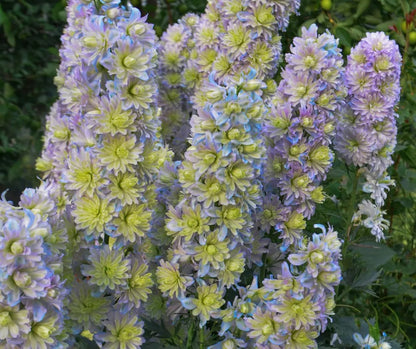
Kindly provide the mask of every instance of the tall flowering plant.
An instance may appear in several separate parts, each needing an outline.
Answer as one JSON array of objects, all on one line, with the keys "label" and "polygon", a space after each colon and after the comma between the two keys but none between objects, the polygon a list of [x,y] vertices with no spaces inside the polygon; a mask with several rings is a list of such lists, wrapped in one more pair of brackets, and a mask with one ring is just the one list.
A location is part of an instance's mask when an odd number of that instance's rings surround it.
[{"label": "tall flowering plant", "polygon": [[[358,166],[367,179],[363,187],[375,202],[363,201],[351,219],[368,227],[379,240],[384,226],[381,210],[390,181],[387,173],[396,134],[394,107],[399,95],[400,56],[396,45],[382,33],[369,33],[351,53],[345,68],[338,42],[328,31],[319,35],[317,25],[303,28],[286,55],[279,82],[274,81],[282,48],[279,32],[286,30],[289,15],[298,10],[299,1],[231,1],[211,0],[201,17],[190,13],[169,28],[160,41],[139,10],[120,0],[85,1],[71,0],[67,6],[68,24],[62,37],[61,64],[55,80],[60,94],[48,117],[44,150],[36,166],[45,174],[40,188],[25,190],[18,208],[2,200],[0,207],[0,309],[0,344],[6,347],[57,348],[74,347],[78,338],[85,337],[103,348],[140,348],[144,343],[191,348],[198,340],[200,348],[317,348],[317,336],[326,330],[335,308],[335,291],[341,280],[341,240],[330,224],[313,226],[323,232],[309,235],[305,230],[318,205],[325,200],[324,183],[335,156],[332,143],[343,162]],[[162,340],[153,336],[155,321],[183,336]],[[358,345],[371,340],[355,336]]]}]

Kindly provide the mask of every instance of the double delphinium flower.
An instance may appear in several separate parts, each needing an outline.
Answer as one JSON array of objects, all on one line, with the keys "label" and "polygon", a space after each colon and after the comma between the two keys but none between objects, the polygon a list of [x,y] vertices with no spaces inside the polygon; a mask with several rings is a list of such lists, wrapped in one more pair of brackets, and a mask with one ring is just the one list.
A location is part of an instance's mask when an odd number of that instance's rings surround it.
[{"label": "double delphinium flower", "polygon": [[218,314],[220,307],[226,302],[223,298],[226,289],[237,283],[244,269],[245,261],[249,256],[249,248],[252,241],[251,231],[252,223],[251,214],[260,201],[261,184],[260,179],[260,169],[264,151],[264,146],[260,137],[260,130],[265,111],[264,104],[260,96],[262,84],[260,80],[255,79],[255,71],[248,75],[224,85],[216,83],[213,73],[203,88],[209,100],[203,107],[199,107],[191,120],[192,137],[191,144],[185,154],[185,158],[178,172],[183,194],[178,205],[169,208],[167,224],[167,234],[173,238],[166,262],[162,259],[156,273],[159,289],[170,298],[170,307],[176,307],[179,299],[183,308],[192,310],[192,314],[199,317],[201,327],[209,320]]},{"label": "double delphinium flower", "polygon": [[370,194],[371,200],[364,199],[359,205],[359,209],[353,217],[355,222],[371,229],[371,233],[379,240],[385,237],[383,232],[387,226],[387,222],[383,217],[382,207],[386,198],[389,188],[393,183],[387,172],[388,167],[393,163],[391,156],[395,147],[397,130],[396,123],[397,114],[394,109],[400,97],[400,78],[401,56],[397,44],[381,32],[370,33],[355,46],[348,57],[348,62],[345,75],[345,84],[348,89],[348,102],[343,111],[337,127],[337,134],[335,146],[340,156],[347,164],[357,166],[365,177],[363,191]]},{"label": "double delphinium flower", "polygon": [[[128,4],[123,6],[120,1],[85,2],[76,0],[68,4],[69,21],[63,37],[63,47],[60,52],[62,60],[57,80],[59,84],[59,105],[63,107],[65,113],[51,113],[58,121],[49,120],[48,125],[65,122],[67,132],[64,167],[58,166],[59,174],[54,172],[54,161],[45,176],[57,178],[66,196],[67,213],[74,226],[69,246],[74,276],[69,275],[71,293],[68,303],[68,325],[74,333],[95,339],[105,347],[113,345],[140,347],[143,323],[136,318],[129,317],[126,312],[134,308],[139,312],[140,305],[148,299],[153,283],[148,260],[158,253],[152,242],[150,231],[153,210],[156,203],[154,182],[160,168],[171,153],[161,145],[159,134],[159,111],[156,103],[158,90],[155,78],[156,58],[156,36],[151,26],[137,9]],[[56,144],[56,133],[50,125],[42,163],[48,163],[48,147]],[[114,318],[108,317],[112,312],[121,313]],[[113,336],[105,334],[113,332],[113,325],[116,329]],[[128,327],[124,332],[120,325]]]},{"label": "double delphinium flower", "polygon": [[0,320],[0,347],[47,348],[57,347],[65,337],[64,324],[64,299],[69,291],[64,287],[63,276],[64,271],[63,258],[67,236],[65,227],[62,220],[58,218],[55,202],[48,194],[54,190],[55,184],[42,183],[38,189],[26,189],[21,196],[21,200],[18,207],[14,207],[4,199],[0,203]]},{"label": "double delphinium flower", "polygon": [[313,214],[317,203],[323,202],[324,198],[322,183],[333,161],[333,154],[329,146],[335,129],[335,115],[341,108],[346,92],[343,86],[343,59],[336,39],[328,32],[318,35],[317,26],[313,25],[307,29],[302,27],[302,36],[294,39],[290,54],[286,54],[286,66],[282,73],[282,78],[276,94],[271,100],[271,110],[266,119],[264,134],[267,140],[267,156],[269,160],[265,170],[265,187],[266,197],[272,204],[266,200],[261,219],[265,228],[273,227],[280,232],[285,246],[296,243],[302,239],[302,230],[306,227],[306,222]]}]

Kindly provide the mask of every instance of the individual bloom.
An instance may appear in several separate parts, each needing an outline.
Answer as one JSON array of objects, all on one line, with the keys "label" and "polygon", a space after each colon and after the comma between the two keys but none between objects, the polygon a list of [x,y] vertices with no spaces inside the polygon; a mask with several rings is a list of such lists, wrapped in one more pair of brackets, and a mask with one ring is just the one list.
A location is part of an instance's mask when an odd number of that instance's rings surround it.
[{"label": "individual bloom", "polygon": [[137,144],[135,136],[124,136],[118,135],[114,137],[106,137],[103,143],[103,147],[98,152],[98,156],[102,165],[107,167],[108,170],[114,170],[115,174],[128,171],[133,172],[133,165],[137,164],[141,157],[140,156],[143,148],[143,144]]},{"label": "individual bloom", "polygon": [[273,62],[275,62],[276,54],[272,47],[265,42],[259,41],[250,49],[248,60],[251,66],[260,73],[267,71],[272,69]]},{"label": "individual bloom", "polygon": [[285,58],[288,60],[295,71],[319,73],[324,66],[325,62],[326,51],[322,49],[318,46],[316,41],[305,40],[299,45],[295,45],[291,50],[292,53]]},{"label": "individual bloom", "polygon": [[353,127],[346,125],[338,125],[343,128],[338,131],[335,140],[335,148],[343,160],[349,164],[353,164],[357,166],[364,166],[370,161],[375,141],[371,133],[362,127]]},{"label": "individual bloom", "polygon": [[222,294],[218,289],[218,284],[214,284],[210,285],[203,285],[197,287],[197,291],[198,299],[192,299],[192,302],[195,307],[192,311],[192,315],[200,317],[200,327],[204,326],[205,324],[210,318],[225,302],[222,296]]},{"label": "individual bloom", "polygon": [[216,214],[217,218],[216,223],[220,228],[219,236],[223,239],[226,235],[229,229],[233,235],[237,235],[240,230],[245,229],[249,229],[249,228],[245,219],[244,214],[241,208],[236,206],[229,205],[227,206],[223,206],[216,210]]},{"label": "individual bloom", "polygon": [[131,271],[131,275],[127,282],[127,289],[121,291],[120,302],[124,303],[129,302],[133,304],[137,309],[140,305],[141,301],[145,302],[148,300],[148,296],[152,293],[151,288],[154,283],[152,279],[152,273],[147,273],[148,269],[148,266],[144,264],[139,265],[139,261],[135,260],[132,266]]},{"label": "individual bloom", "polygon": [[174,235],[181,236],[185,237],[185,240],[188,241],[196,234],[201,235],[201,234],[209,232],[210,228],[209,224],[210,218],[206,216],[205,212],[202,210],[200,205],[196,205],[195,210],[190,207],[186,206],[182,208],[182,213],[180,216],[176,215],[176,211],[169,210],[168,215],[169,219],[167,225],[168,230],[167,233],[169,235]]},{"label": "individual bloom", "polygon": [[323,176],[328,172],[328,170],[332,163],[333,155],[329,147],[324,145],[318,145],[310,150],[307,156],[307,164],[310,168],[314,170],[314,172]]},{"label": "individual bloom", "polygon": [[2,288],[3,294],[7,295],[7,300],[9,305],[13,306],[19,303],[21,295],[34,299],[43,297],[47,294],[47,289],[50,285],[50,272],[46,269],[39,266],[34,267],[28,267],[17,269],[3,281],[0,287]]},{"label": "individual bloom", "polygon": [[19,206],[26,209],[31,210],[35,214],[39,214],[44,220],[51,213],[55,206],[53,199],[50,196],[49,191],[53,189],[46,184],[48,182],[42,182],[40,186],[36,189],[30,188],[25,189],[20,197]]},{"label": "individual bloom", "polygon": [[154,103],[154,95],[157,87],[153,84],[148,82],[144,82],[138,79],[130,78],[128,82],[121,87],[121,91],[120,96],[122,100],[123,107],[127,109],[133,107],[137,109],[140,108],[148,109],[150,104]]},{"label": "individual bloom", "polygon": [[251,185],[254,176],[252,168],[252,165],[243,163],[241,160],[236,162],[230,162],[225,170],[224,177],[224,181],[228,188],[233,193],[237,188],[243,192]]},{"label": "individual bloom", "polygon": [[315,279],[318,275],[319,271],[323,265],[329,262],[332,262],[330,254],[328,251],[323,250],[323,246],[320,242],[319,235],[314,234],[313,242],[309,242],[308,247],[297,252],[299,253],[293,253],[289,255],[288,259],[291,264],[298,266],[308,262],[307,269],[308,271]]},{"label": "individual bloom", "polygon": [[[275,25],[277,22],[275,15],[273,13],[273,8],[269,5],[270,6],[263,5],[253,6],[251,15],[247,16],[247,20],[246,25],[251,26],[258,35],[264,35],[267,39],[271,36],[276,32]],[[243,19],[246,16],[242,16]]]},{"label": "individual bloom", "polygon": [[391,179],[390,176],[383,176],[380,178],[376,178],[379,176],[374,176],[374,174],[369,171],[366,175],[366,180],[363,186],[363,191],[366,193],[370,193],[371,195],[370,197],[374,200],[377,206],[382,207],[387,197],[387,192],[390,188],[390,186],[394,186],[394,180]]},{"label": "individual bloom", "polygon": [[233,62],[231,58],[226,54],[219,52],[217,57],[216,58],[214,64],[213,62],[213,67],[216,73],[216,77],[220,80],[228,75],[232,72],[233,68]]},{"label": "individual bloom", "polygon": [[221,285],[223,285],[226,287],[230,287],[238,282],[241,274],[245,271],[245,264],[246,262],[243,253],[236,253],[236,250],[233,250],[230,254],[231,256],[224,261],[224,268],[221,269],[218,274],[218,279]]},{"label": "individual bloom", "polygon": [[66,187],[67,189],[76,191],[76,196],[80,197],[85,194],[90,197],[92,197],[97,188],[106,183],[105,179],[102,175],[102,169],[99,165],[98,160],[93,158],[90,152],[85,151],[82,148],[78,151],[74,151],[70,153],[70,158],[68,162],[68,169],[65,173],[66,179],[67,180]]},{"label": "individual bloom", "polygon": [[200,262],[200,271],[204,274],[201,270],[207,269],[208,272],[209,270],[210,263],[214,269],[219,269],[221,264],[230,256],[228,247],[229,241],[228,239],[220,242],[217,235],[215,231],[214,231],[205,238],[200,238],[201,245],[195,246],[194,250],[196,254],[194,255],[195,260]]},{"label": "individual bloom", "polygon": [[142,336],[144,332],[143,327],[143,322],[138,320],[137,316],[130,314],[122,314],[119,312],[111,312],[108,319],[102,323],[106,326],[106,331],[98,334],[94,337],[100,342],[104,342],[103,349],[139,349],[145,340]]},{"label": "individual bloom", "polygon": [[373,337],[369,335],[368,335],[364,338],[358,333],[354,333],[353,336],[354,341],[360,346],[360,349],[371,348],[375,348],[377,347],[377,343]]},{"label": "individual bloom", "polygon": [[210,349],[232,349],[247,348],[247,343],[242,339],[235,338],[230,332],[226,332],[224,333],[225,339],[218,343],[207,348]]},{"label": "individual bloom", "polygon": [[105,26],[104,21],[104,17],[100,16],[91,16],[90,18],[85,20],[84,26],[82,29],[82,38],[78,39],[80,42],[82,48],[81,55],[85,60],[87,64],[91,64],[98,57],[103,57],[106,52],[108,48],[112,43],[111,40],[114,35],[111,35],[109,30]]},{"label": "individual bloom", "polygon": [[193,283],[193,279],[190,277],[185,277],[181,276],[178,268],[178,264],[171,264],[170,262],[166,262],[162,259],[160,262],[160,266],[158,266],[156,273],[158,288],[164,293],[169,295],[169,297],[177,296],[180,292],[182,293],[187,289],[185,288]]},{"label": "individual bloom", "polygon": [[110,191],[111,198],[116,198],[120,200],[123,205],[125,204],[130,205],[138,202],[139,193],[138,182],[138,178],[134,174],[129,172],[121,173],[115,175],[109,175],[110,183],[108,187]]},{"label": "individual bloom", "polygon": [[155,53],[154,47],[153,49],[146,49],[143,45],[135,46],[131,40],[126,38],[126,39],[118,41],[118,47],[114,49],[112,53],[100,63],[107,68],[109,73],[115,75],[122,81],[126,82],[129,76],[134,76],[142,80],[148,80],[149,77],[147,71],[153,64],[151,60]]},{"label": "individual bloom", "polygon": [[47,313],[44,318],[40,321],[32,321],[30,330],[28,334],[23,337],[24,341],[21,348],[41,349],[45,349],[52,346],[56,341],[56,339],[52,337],[58,332],[59,326],[57,323],[59,319],[57,315]]},{"label": "individual bloom", "polygon": [[301,238],[301,231],[305,229],[306,227],[306,222],[305,217],[301,214],[296,212],[296,211],[291,213],[287,220],[283,223],[281,237],[291,244]]},{"label": "individual bloom", "polygon": [[201,20],[199,24],[199,29],[195,34],[195,39],[197,47],[205,48],[208,47],[215,47],[215,46],[218,42],[219,33],[219,29],[217,25],[207,20]]},{"label": "individual bloom", "polygon": [[125,135],[129,132],[134,132],[135,128],[131,126],[135,120],[135,116],[130,109],[124,109],[121,101],[118,96],[113,96],[110,98],[107,96],[103,96],[97,103],[97,109],[89,112],[85,115],[88,117],[91,116],[94,120],[94,131],[98,134],[110,134],[112,137],[118,133]]},{"label": "individual bloom", "polygon": [[140,236],[144,236],[146,232],[150,229],[150,220],[153,212],[146,210],[146,204],[141,205],[125,205],[119,213],[118,212],[118,217],[114,219],[113,223],[117,228],[117,235],[121,234],[127,241],[132,242],[136,241],[136,238]]},{"label": "individual bloom", "polygon": [[287,334],[285,343],[283,347],[290,349],[313,348],[318,348],[318,347],[315,341],[319,334],[318,331],[309,329],[307,330],[302,328],[300,329],[293,330]]},{"label": "individual bloom", "polygon": [[91,232],[95,231],[99,233],[103,232],[107,223],[112,219],[114,212],[115,206],[106,199],[100,199],[95,193],[91,198],[87,197],[82,197],[76,201],[75,208],[73,212],[76,224],[79,229],[86,229]]},{"label": "individual bloom", "polygon": [[181,53],[181,51],[180,47],[170,45],[165,47],[161,55],[160,62],[164,66],[169,70],[172,71],[180,71],[181,67],[183,67],[185,58]]},{"label": "individual bloom", "polygon": [[222,40],[223,45],[227,48],[232,55],[237,56],[245,53],[249,44],[251,41],[251,32],[245,27],[241,24],[236,24],[228,28],[227,31]]},{"label": "individual bloom", "polygon": [[226,196],[226,189],[225,185],[221,182],[214,176],[209,176],[205,181],[205,183],[198,183],[198,190],[201,194],[197,197],[198,201],[203,203],[204,207],[206,208],[210,207],[213,203],[219,202],[219,204],[224,205],[228,204],[228,200]]},{"label": "individual bloom", "polygon": [[68,311],[69,309],[68,315],[70,319],[74,320],[80,324],[85,328],[88,328],[92,325],[100,325],[107,314],[111,303],[110,297],[105,297],[97,292],[85,282],[75,283],[74,287],[69,294]]},{"label": "individual bloom", "polygon": [[318,319],[320,308],[318,304],[312,301],[312,295],[309,295],[301,299],[297,299],[290,296],[285,295],[281,304],[275,304],[271,305],[272,310],[280,313],[279,319],[280,318],[282,322],[289,324],[294,324],[296,330],[303,328],[308,328],[311,326],[313,326]]},{"label": "individual bloom", "polygon": [[288,95],[288,101],[292,103],[295,106],[299,104],[302,106],[309,104],[312,100],[317,94],[318,90],[318,82],[309,74],[296,74],[290,70],[284,70],[282,73],[282,77],[287,85],[284,89],[284,93]]},{"label": "individual bloom", "polygon": [[267,343],[273,343],[274,337],[278,337],[277,336],[281,327],[279,320],[275,314],[268,310],[263,312],[260,306],[257,306],[256,311],[251,318],[247,318],[245,322],[249,330],[248,337],[256,339],[256,342],[260,344]]},{"label": "individual bloom", "polygon": [[5,268],[14,264],[31,263],[36,263],[41,261],[44,250],[42,246],[43,240],[40,236],[36,237],[30,237],[27,229],[24,225],[22,221],[18,221],[12,218],[9,218],[2,227],[2,236],[0,236],[0,267]]},{"label": "individual bloom", "polygon": [[388,220],[383,217],[386,211],[382,211],[381,208],[374,204],[368,200],[363,200],[358,206],[358,210],[353,217],[353,221],[359,223],[368,228],[371,229],[371,234],[375,236],[377,240],[384,239],[384,231],[388,228],[389,224]]},{"label": "individual bloom", "polygon": [[125,284],[130,275],[130,260],[124,257],[124,254],[119,250],[110,250],[107,244],[99,248],[90,249],[90,254],[88,258],[89,264],[82,266],[82,274],[87,277],[90,277],[89,281],[91,284],[99,286],[100,291],[104,291],[107,287],[112,290],[114,290],[116,286]]},{"label": "individual bloom", "polygon": [[288,205],[293,204],[300,201],[304,201],[309,195],[311,180],[308,174],[295,173],[290,181],[282,180],[280,185],[281,189],[281,195],[285,197],[284,205]]},{"label": "individual bloom", "polygon": [[19,305],[11,307],[0,303],[0,340],[20,337],[23,333],[27,334],[30,330],[30,321],[28,317],[28,311],[23,309],[21,311]]},{"label": "individual bloom", "polygon": [[281,266],[281,273],[277,273],[277,279],[267,279],[263,280],[264,288],[270,292],[267,297],[267,299],[277,299],[281,296],[287,293],[294,294],[299,294],[302,292],[303,288],[299,281],[290,271],[289,266],[287,262],[283,262]]},{"label": "individual bloom", "polygon": [[368,94],[364,97],[357,98],[353,97],[351,101],[351,107],[354,111],[356,113],[362,117],[362,119],[368,122],[376,120],[380,121],[387,117],[391,115],[392,111],[392,106],[390,103],[386,103],[385,99],[379,95],[368,91]]}]

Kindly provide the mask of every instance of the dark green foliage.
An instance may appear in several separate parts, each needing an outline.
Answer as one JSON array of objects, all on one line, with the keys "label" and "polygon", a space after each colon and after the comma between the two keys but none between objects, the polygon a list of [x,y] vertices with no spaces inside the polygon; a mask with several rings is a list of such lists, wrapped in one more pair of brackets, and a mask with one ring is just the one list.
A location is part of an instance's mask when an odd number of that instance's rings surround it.
[{"label": "dark green foliage", "polygon": [[16,201],[24,187],[37,185],[34,163],[41,150],[42,142],[43,126],[47,112],[58,95],[52,81],[59,63],[58,51],[60,44],[60,38],[66,18],[64,2],[55,0],[29,1],[2,0],[0,4],[0,154],[0,192],[10,188],[7,198]]}]

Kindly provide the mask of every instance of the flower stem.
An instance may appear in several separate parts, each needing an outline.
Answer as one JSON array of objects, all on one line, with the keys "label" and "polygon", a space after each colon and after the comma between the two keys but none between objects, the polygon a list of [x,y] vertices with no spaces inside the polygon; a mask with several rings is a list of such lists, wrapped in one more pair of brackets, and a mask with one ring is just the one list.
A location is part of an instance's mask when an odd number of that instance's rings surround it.
[{"label": "flower stem", "polygon": [[200,349],[204,349],[204,328],[202,327],[200,327],[199,332],[199,347]]},{"label": "flower stem", "polygon": [[354,177],[353,182],[353,187],[351,197],[347,214],[348,222],[348,227],[346,233],[346,241],[349,242],[351,230],[352,228],[352,220],[356,207],[356,203],[357,191],[359,175],[358,171],[355,169]]},{"label": "flower stem", "polygon": [[186,349],[191,349],[192,347],[193,332],[194,330],[195,321],[196,320],[192,319],[188,331],[187,338]]}]

